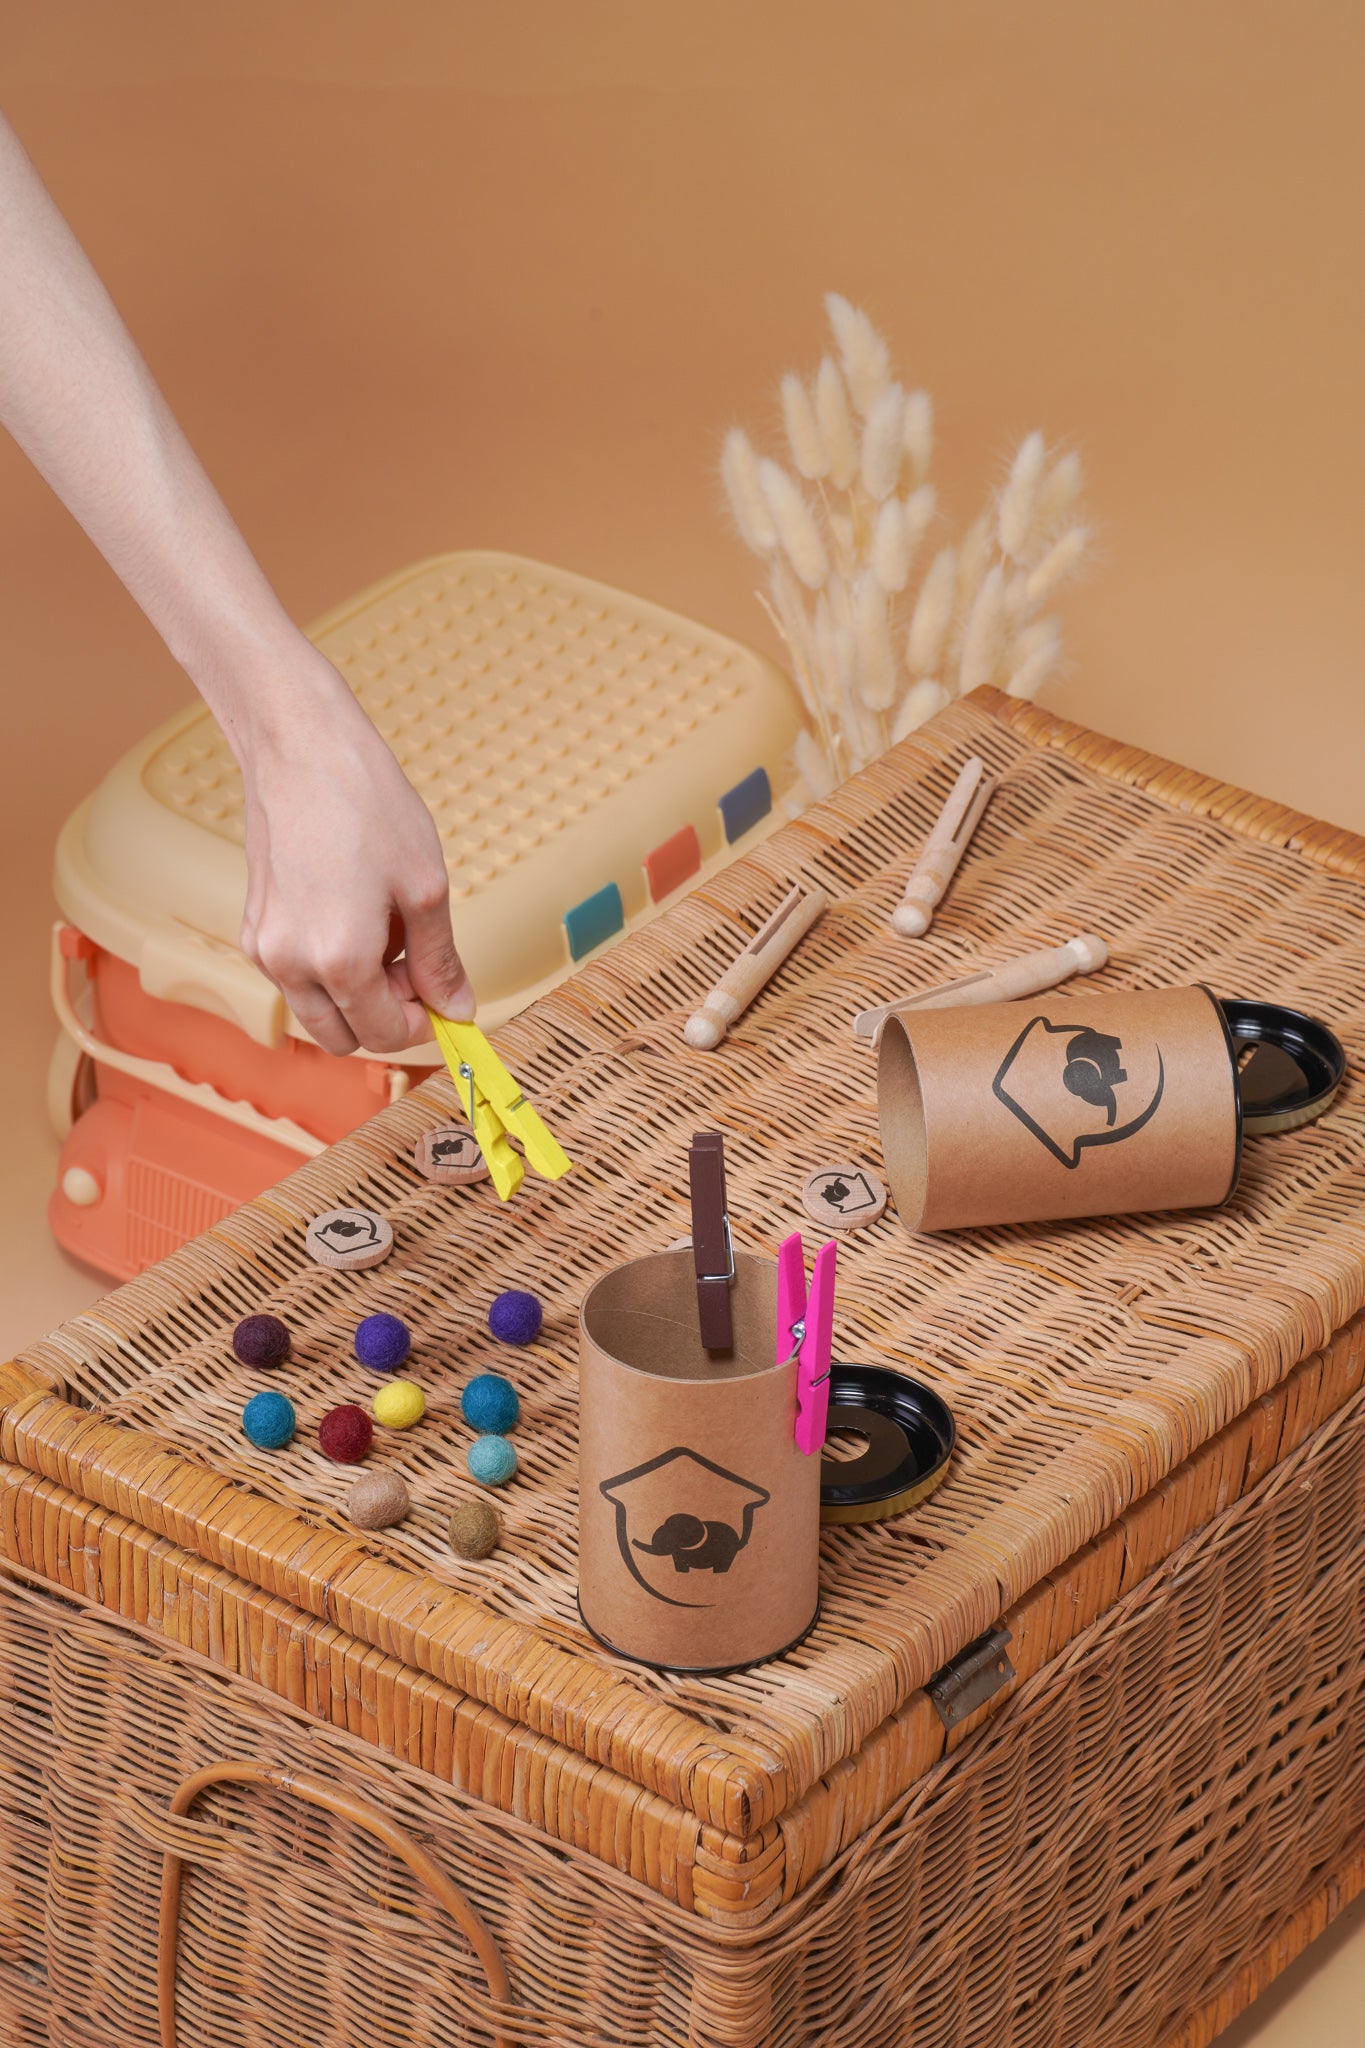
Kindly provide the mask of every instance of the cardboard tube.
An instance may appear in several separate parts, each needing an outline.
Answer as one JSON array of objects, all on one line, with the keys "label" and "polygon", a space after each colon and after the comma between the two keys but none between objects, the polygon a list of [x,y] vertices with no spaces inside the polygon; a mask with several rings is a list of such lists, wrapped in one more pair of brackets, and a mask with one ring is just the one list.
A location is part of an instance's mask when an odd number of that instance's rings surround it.
[{"label": "cardboard tube", "polygon": [[888,1019],[879,1045],[878,1102],[884,1161],[901,1220],[915,1231],[1216,1205],[1233,1192],[1240,1167],[1241,1122],[1234,1050],[1221,1010],[1208,990],[1200,986],[1166,991],[1043,996],[1026,1002],[959,1010],[909,1011]]},{"label": "cardboard tube", "polygon": [[683,1251],[648,1256],[611,1271],[588,1292],[580,1312],[579,1604],[584,1623],[607,1648],[660,1668],[716,1672],[762,1661],[794,1645],[812,1626],[819,1608],[818,1569],[820,1458],[803,1456],[795,1444],[795,1367],[775,1365],[776,1266],[752,1255],[736,1254],[732,1294],[733,1350],[711,1354],[700,1345],[692,1256]]}]

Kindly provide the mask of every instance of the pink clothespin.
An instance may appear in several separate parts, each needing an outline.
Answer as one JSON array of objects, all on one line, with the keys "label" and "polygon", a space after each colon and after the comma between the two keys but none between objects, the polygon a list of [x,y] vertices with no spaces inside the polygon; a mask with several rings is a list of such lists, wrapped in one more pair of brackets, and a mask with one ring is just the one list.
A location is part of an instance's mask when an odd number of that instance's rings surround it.
[{"label": "pink clothespin", "polygon": [[820,1452],[825,1440],[830,1378],[837,1246],[833,1239],[825,1243],[817,1254],[807,1295],[802,1236],[798,1231],[782,1242],[778,1256],[777,1329],[777,1362],[781,1365],[797,1362],[797,1412],[794,1435],[798,1447],[806,1456]]}]

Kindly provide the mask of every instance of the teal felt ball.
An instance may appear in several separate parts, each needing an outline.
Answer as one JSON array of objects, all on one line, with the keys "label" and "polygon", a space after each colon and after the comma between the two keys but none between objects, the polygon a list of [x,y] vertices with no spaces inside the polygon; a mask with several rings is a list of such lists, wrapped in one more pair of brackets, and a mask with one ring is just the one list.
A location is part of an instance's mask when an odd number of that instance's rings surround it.
[{"label": "teal felt ball", "polygon": [[296,1418],[292,1403],[281,1393],[271,1390],[255,1394],[246,1402],[242,1415],[242,1426],[249,1441],[261,1448],[279,1448],[289,1444],[295,1432]]},{"label": "teal felt ball", "polygon": [[471,1380],[465,1388],[461,1397],[461,1409],[465,1420],[478,1432],[502,1436],[514,1427],[519,1417],[519,1397],[510,1381],[496,1374],[482,1374]]},{"label": "teal felt ball", "polygon": [[472,1477],[481,1483],[490,1486],[500,1486],[505,1484],[516,1474],[518,1461],[514,1447],[503,1437],[496,1434],[486,1434],[477,1438],[467,1451],[467,1466]]}]

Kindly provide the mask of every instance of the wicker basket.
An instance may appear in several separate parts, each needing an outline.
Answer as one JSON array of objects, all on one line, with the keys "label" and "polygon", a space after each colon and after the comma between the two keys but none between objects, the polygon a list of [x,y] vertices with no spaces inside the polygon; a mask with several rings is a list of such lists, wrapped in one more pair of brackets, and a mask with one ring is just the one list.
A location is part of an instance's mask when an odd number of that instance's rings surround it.
[{"label": "wicker basket", "polygon": [[[950,1480],[910,1518],[825,1534],[821,1623],[790,1658],[732,1678],[691,1678],[612,1663],[573,1613],[573,1346],[578,1297],[604,1268],[685,1228],[680,1139],[700,1122],[725,1131],[736,1214],[771,1217],[768,1253],[794,1219],[803,1166],[876,1153],[873,1082],[847,1037],[852,1010],[986,958],[1098,928],[1111,942],[1110,986],[1201,980],[1313,1009],[1362,1051],[1365,843],[997,698],[961,706],[505,1031],[501,1045],[579,1164],[561,1190],[529,1186],[507,1212],[484,1190],[435,1191],[410,1166],[413,1137],[453,1106],[438,1080],[0,1373],[0,1544],[14,1574],[0,1619],[1,1971],[18,2042],[156,2041],[158,1887],[166,1854],[192,1872],[163,1939],[162,2009],[177,1990],[182,2048],[311,2040],[706,2044],[1200,2045],[1365,1877],[1358,1551],[1365,1529],[1365,1236],[1359,1199],[1365,1128],[1354,1074],[1321,1124],[1257,1146],[1227,1210],[910,1241],[890,1215],[841,1253],[841,1352],[910,1368],[948,1394],[961,1432]],[[340,1514],[346,1480],[307,1448],[316,1416],[357,1389],[348,1331],[377,1306],[411,1321],[431,1420],[382,1459],[406,1469],[418,1511],[401,1529],[362,1541]],[[455,1385],[498,1355],[482,1324],[493,1291],[531,1283],[548,1301],[545,1339],[520,1367],[523,1477],[507,1498],[507,1544],[483,1566],[458,1564],[441,1540],[448,1509],[467,1491]],[[819,881],[839,900],[719,1055],[685,1050],[678,1027],[693,995],[792,876]],[[908,950],[885,927],[909,855],[967,749],[983,753],[1002,787],[929,939]],[[237,1315],[273,1305],[296,1333],[289,1383],[306,1427],[288,1455],[252,1453],[232,1426],[247,1383],[226,1342]],[[349,1279],[306,1264],[302,1221],[347,1199],[381,1205],[396,1223],[395,1258]]]}]

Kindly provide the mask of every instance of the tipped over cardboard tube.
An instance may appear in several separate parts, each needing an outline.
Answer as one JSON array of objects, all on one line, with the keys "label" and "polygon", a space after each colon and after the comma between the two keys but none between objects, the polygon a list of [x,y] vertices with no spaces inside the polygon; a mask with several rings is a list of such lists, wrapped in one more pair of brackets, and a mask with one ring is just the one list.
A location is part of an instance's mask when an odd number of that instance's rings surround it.
[{"label": "tipped over cardboard tube", "polygon": [[694,1268],[690,1250],[646,1256],[610,1271],[587,1293],[580,1312],[579,1609],[586,1626],[608,1647],[631,1659],[669,1669],[716,1672],[762,1661],[788,1649],[809,1630],[819,1609],[820,1457],[803,1455],[795,1443],[795,1365],[776,1365],[776,1266],[767,1260],[737,1252],[731,1300],[734,1340],[730,1353],[708,1353],[700,1343]]},{"label": "tipped over cardboard tube", "polygon": [[922,1231],[1218,1205],[1233,1193],[1240,1169],[1241,1118],[1234,1047],[1218,1002],[1206,988],[1196,986],[1172,990],[1041,996],[1002,1006],[906,1013],[889,1019],[880,1042],[878,1105],[884,1159],[899,1215],[909,1229]]}]

